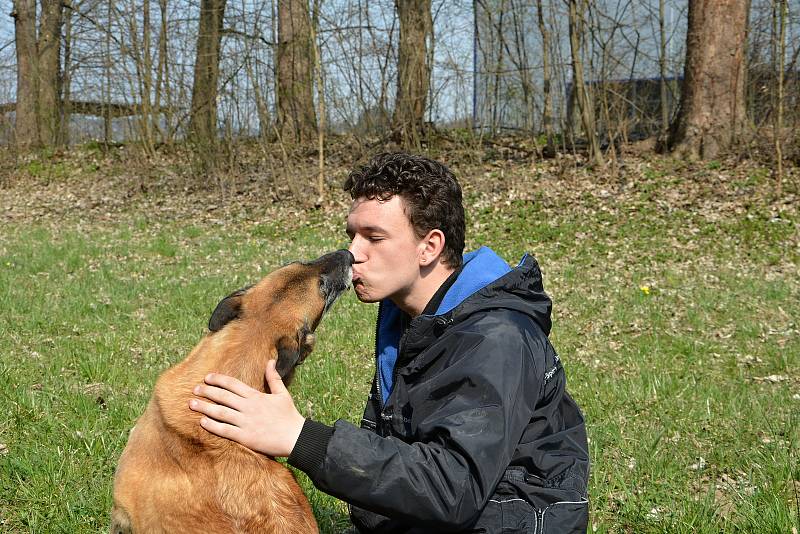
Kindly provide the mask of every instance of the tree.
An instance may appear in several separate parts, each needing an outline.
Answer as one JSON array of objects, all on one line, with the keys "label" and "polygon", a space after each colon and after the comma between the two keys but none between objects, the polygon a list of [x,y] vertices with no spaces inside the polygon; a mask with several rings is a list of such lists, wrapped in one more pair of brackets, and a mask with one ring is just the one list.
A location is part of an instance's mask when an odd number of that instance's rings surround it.
[{"label": "tree", "polygon": [[39,144],[36,112],[36,89],[38,78],[38,55],[36,51],[36,9],[35,0],[15,0],[12,15],[15,22],[15,38],[17,61],[17,84],[15,134],[17,147],[23,150]]},{"label": "tree", "polygon": [[63,8],[60,0],[41,0],[38,34],[36,26],[37,20],[36,0],[15,0],[12,15],[15,21],[15,39],[17,59],[17,92],[15,133],[17,147],[22,150],[44,146],[54,146],[59,142],[61,109],[60,92],[60,51],[62,16]]},{"label": "tree", "polygon": [[42,10],[40,20],[37,47],[39,56],[38,77],[38,102],[39,136],[42,146],[52,146],[57,145],[60,135],[61,101],[60,70],[60,55],[61,33],[63,9],[61,0],[42,0],[40,4]]},{"label": "tree", "polygon": [[552,77],[550,63],[550,35],[544,20],[542,0],[537,0],[536,4],[537,12],[537,22],[539,31],[541,35],[541,53],[543,69],[543,108],[542,112],[543,116],[542,120],[547,141],[546,152],[549,155],[555,155],[555,147],[553,130],[552,125],[552,107],[551,84]]},{"label": "tree", "polygon": [[279,0],[278,5],[278,42],[276,58],[277,64],[277,119],[281,138],[286,141],[309,143],[315,140],[317,135],[317,126],[313,94],[315,46],[312,36],[310,17],[307,0]]},{"label": "tree", "polygon": [[775,150],[775,166],[774,170],[778,192],[782,190],[783,170],[783,155],[782,140],[784,112],[784,79],[786,44],[786,37],[788,13],[788,0],[773,0],[772,12],[772,54],[773,70],[777,78],[773,94],[773,138]]},{"label": "tree", "polygon": [[418,147],[422,130],[431,73],[430,57],[428,45],[433,35],[433,25],[431,11],[431,0],[396,0],[395,4],[399,18],[400,36],[398,51],[398,80],[397,93],[393,118],[393,128],[399,135],[404,146],[409,147]]},{"label": "tree", "polygon": [[678,115],[671,126],[666,148],[680,156],[692,159],[713,159],[722,152],[735,146],[741,136],[746,120],[745,95],[745,51],[749,1],[737,0],[695,0],[689,3],[685,67]]},{"label": "tree", "polygon": [[583,73],[583,63],[581,57],[584,28],[584,15],[588,9],[587,0],[568,0],[569,36],[572,59],[573,75],[573,85],[577,101],[584,133],[587,139],[590,160],[600,167],[605,165],[597,136],[594,109],[594,105],[589,97],[586,86]]},{"label": "tree", "polygon": [[659,66],[660,82],[659,86],[660,94],[661,126],[660,138],[662,139],[666,136],[669,129],[669,113],[667,97],[667,50],[665,26],[665,7],[664,0],[659,0],[659,13],[658,17],[659,25]]},{"label": "tree", "polygon": [[191,117],[189,127],[189,134],[193,140],[206,144],[213,144],[216,139],[217,121],[217,102],[221,41],[226,0],[201,0],[201,4],[191,105]]}]

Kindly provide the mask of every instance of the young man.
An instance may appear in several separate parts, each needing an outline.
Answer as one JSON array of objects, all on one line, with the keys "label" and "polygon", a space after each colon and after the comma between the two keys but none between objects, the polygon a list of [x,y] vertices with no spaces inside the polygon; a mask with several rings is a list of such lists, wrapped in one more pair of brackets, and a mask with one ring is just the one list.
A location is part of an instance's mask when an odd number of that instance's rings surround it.
[{"label": "young man", "polygon": [[376,373],[360,429],[340,419],[331,427],[302,417],[271,363],[266,372],[271,394],[261,394],[230,377],[211,375],[194,392],[220,405],[193,400],[190,407],[206,415],[201,422],[204,429],[271,456],[289,456],[289,463],[305,472],[319,489],[350,503],[353,523],[362,532],[584,532],[588,521],[587,488],[589,457],[583,416],[565,389],[565,375],[557,355],[549,341],[551,302],[543,289],[540,270],[534,258],[526,256],[514,270],[487,247],[463,256],[465,224],[460,185],[446,167],[425,157],[384,153],[351,174],[344,186],[354,200],[346,223],[354,258],[353,287],[362,302],[379,302],[376,348]]}]

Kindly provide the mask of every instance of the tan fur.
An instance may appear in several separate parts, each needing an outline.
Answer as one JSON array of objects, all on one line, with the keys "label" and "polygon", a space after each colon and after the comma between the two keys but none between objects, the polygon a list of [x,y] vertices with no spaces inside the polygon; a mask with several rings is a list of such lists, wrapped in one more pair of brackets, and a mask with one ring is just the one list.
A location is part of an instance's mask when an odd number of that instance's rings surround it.
[{"label": "tan fur", "polygon": [[[319,269],[312,265],[292,264],[271,274],[241,296],[241,315],[218,331],[209,334],[194,348],[186,359],[164,372],[159,378],[148,406],[130,434],[128,443],[120,458],[115,477],[111,533],[205,532],[313,533],[318,531],[310,506],[290,470],[270,458],[253,452],[233,442],[210,434],[199,425],[200,415],[187,408],[193,389],[210,371],[231,375],[261,391],[265,390],[264,374],[267,360],[277,358],[277,347],[289,344],[298,349],[309,340],[302,339],[305,326],[313,331],[321,317],[325,303],[319,288]],[[291,373],[283,379],[291,381]]]}]

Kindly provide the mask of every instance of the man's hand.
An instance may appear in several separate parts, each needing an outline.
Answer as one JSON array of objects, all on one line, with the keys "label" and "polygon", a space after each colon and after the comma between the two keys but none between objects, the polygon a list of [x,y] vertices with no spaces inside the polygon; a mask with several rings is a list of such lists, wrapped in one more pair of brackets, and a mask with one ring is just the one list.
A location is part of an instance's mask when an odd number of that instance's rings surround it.
[{"label": "man's hand", "polygon": [[217,374],[210,374],[205,377],[204,383],[194,387],[194,394],[216,402],[214,404],[195,399],[189,401],[189,408],[205,415],[201,420],[201,426],[208,431],[221,437],[235,441],[255,451],[272,456],[290,456],[306,419],[297,410],[290,395],[275,368],[275,360],[267,362],[266,377],[271,393],[261,393],[233,377]]}]

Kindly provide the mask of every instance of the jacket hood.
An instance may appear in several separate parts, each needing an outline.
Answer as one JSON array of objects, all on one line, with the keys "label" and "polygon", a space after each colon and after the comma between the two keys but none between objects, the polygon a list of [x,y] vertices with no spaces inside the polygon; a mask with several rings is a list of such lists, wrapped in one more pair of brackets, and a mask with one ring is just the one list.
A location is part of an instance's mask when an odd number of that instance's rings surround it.
[{"label": "jacket hood", "polygon": [[[447,292],[434,315],[425,315],[415,318],[415,322],[428,322],[435,318],[445,316],[450,321],[455,322],[480,310],[503,308],[516,310],[531,316],[546,335],[550,333],[552,302],[543,289],[542,276],[537,262],[532,256],[525,254],[515,269],[511,269],[505,261],[488,247],[483,247],[464,255],[463,268],[457,279]],[[385,403],[393,385],[393,373],[398,354],[399,345],[405,313],[387,298],[380,302],[377,330],[376,347],[380,391]]]}]

